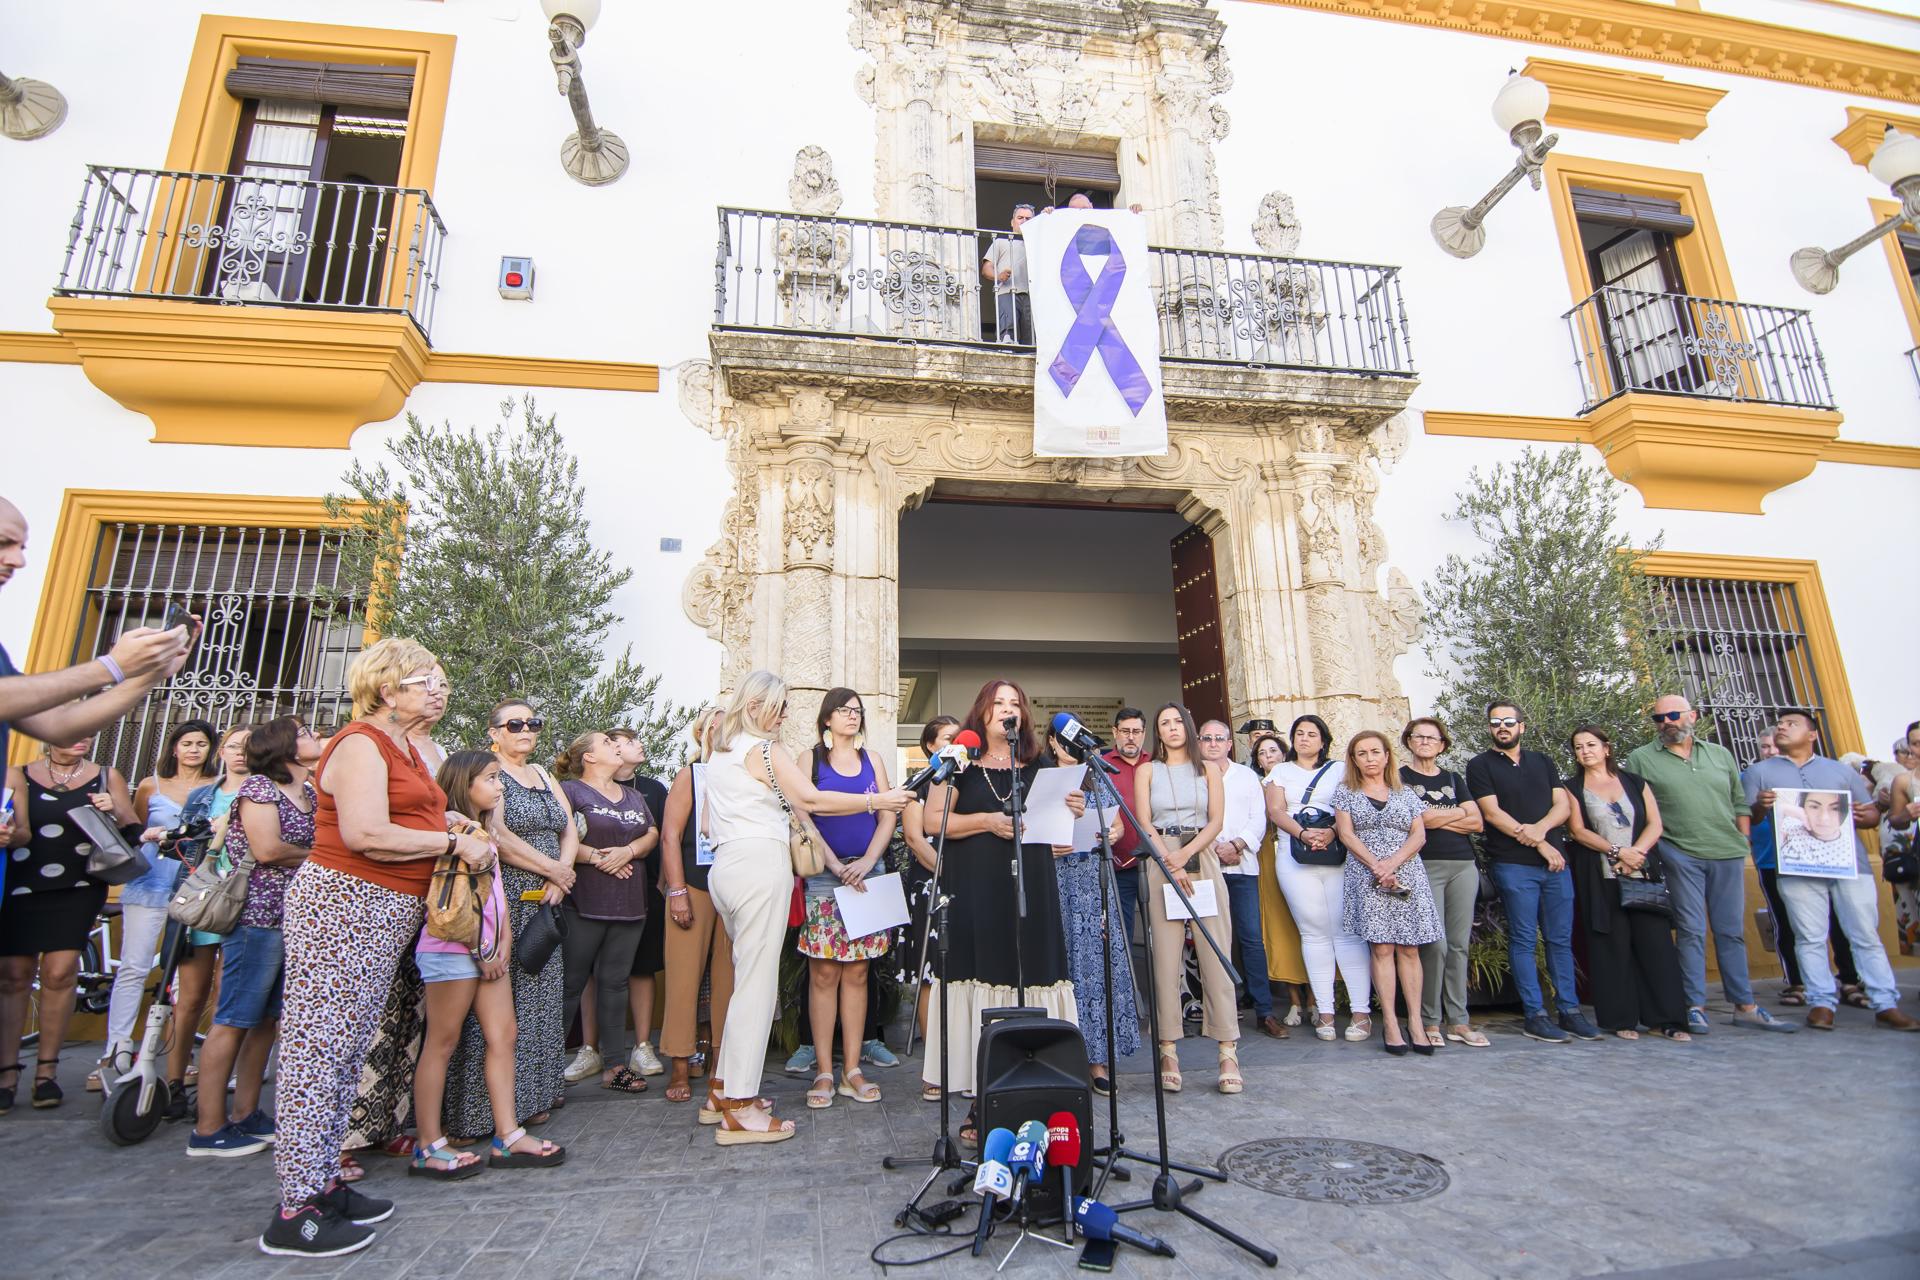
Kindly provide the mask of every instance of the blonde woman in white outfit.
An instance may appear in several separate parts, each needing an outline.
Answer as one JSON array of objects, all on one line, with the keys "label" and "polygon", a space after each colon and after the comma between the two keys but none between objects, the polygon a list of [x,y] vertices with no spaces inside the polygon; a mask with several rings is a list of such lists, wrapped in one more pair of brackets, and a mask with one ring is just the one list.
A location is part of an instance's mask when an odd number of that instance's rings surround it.
[{"label": "blonde woman in white outfit", "polygon": [[818,791],[785,751],[772,749],[770,741],[787,715],[787,685],[771,672],[755,671],[745,678],[729,702],[715,739],[720,745],[705,767],[706,819],[716,855],[709,876],[710,898],[732,941],[735,984],[701,1121],[720,1125],[715,1138],[719,1145],[778,1142],[793,1136],[793,1122],[775,1118],[769,1102],[757,1096],[770,1028],[776,1011],[779,956],[785,935],[794,877],[788,847],[788,820],[770,782],[776,784],[790,805],[809,814],[846,814],[873,811],[900,812],[913,795],[900,787],[876,795]]},{"label": "blonde woman in white outfit", "polygon": [[1333,827],[1307,828],[1300,823],[1301,809],[1310,807],[1331,815],[1333,795],[1344,780],[1344,762],[1333,757],[1330,731],[1318,715],[1302,715],[1290,726],[1288,760],[1274,768],[1266,780],[1267,813],[1276,828],[1275,870],[1279,884],[1300,935],[1302,953],[1316,1006],[1315,1035],[1321,1040],[1335,1040],[1335,971],[1346,983],[1352,1015],[1345,1036],[1350,1041],[1363,1041],[1371,1035],[1371,962],[1368,944],[1342,927],[1345,852],[1335,839]]}]

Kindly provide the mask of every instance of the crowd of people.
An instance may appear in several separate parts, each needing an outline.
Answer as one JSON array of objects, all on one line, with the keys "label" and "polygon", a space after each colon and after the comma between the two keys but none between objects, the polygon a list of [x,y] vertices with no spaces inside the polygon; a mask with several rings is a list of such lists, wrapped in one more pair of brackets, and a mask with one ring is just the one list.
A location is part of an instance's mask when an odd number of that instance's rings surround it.
[{"label": "crowd of people", "polygon": [[[963,713],[926,724],[922,751],[978,744],[952,780],[908,791],[865,740],[865,703],[851,688],[828,691],[798,752],[781,745],[790,695],[778,675],[756,671],[692,723],[690,760],[667,782],[645,777],[640,739],[615,725],[547,744],[539,708],[509,695],[492,708],[486,749],[447,749],[433,737],[452,687],[434,654],[402,637],[372,643],[347,672],[353,718],[324,740],[297,716],[221,728],[196,719],[172,726],[152,775],[136,786],[91,756],[92,737],[121,689],[159,680],[184,654],[184,635],[131,631],[101,663],[86,719],[45,688],[39,708],[0,703],[14,723],[55,746],[6,775],[13,808],[0,814],[8,886],[0,899],[0,1062],[17,1058],[27,991],[39,979],[41,1032],[31,1105],[62,1103],[56,1072],[80,952],[106,899],[71,815],[85,805],[140,833],[150,869],[120,890],[121,952],[98,1079],[126,1072],[146,981],[177,885],[204,860],[247,873],[244,909],[231,931],[182,939],[174,1016],[189,1029],[214,1002],[205,1043],[176,1034],[167,1071],[190,1156],[239,1157],[272,1149],[280,1197],[259,1244],[274,1255],[331,1256],[364,1247],[394,1206],[355,1189],[367,1149],[406,1157],[409,1175],[443,1179],[562,1164],[566,1149],[533,1134],[581,1083],[636,1096],[664,1073],[668,1103],[689,1103],[722,1146],[783,1142],[796,1130],[760,1093],[786,951],[803,956],[802,1051],[787,1066],[807,1078],[807,1108],[881,1100],[866,1067],[893,1063],[875,1025],[874,968],[890,964],[910,986],[925,1042],[921,1096],[972,1098],[982,1010],[1024,1005],[1082,1026],[1095,1092],[1110,1093],[1117,1059],[1137,1053],[1147,1012],[1160,1085],[1178,1093],[1189,1011],[1217,1051],[1214,1087],[1239,1095],[1242,1006],[1260,1034],[1379,1043],[1395,1056],[1490,1044],[1468,1014],[1468,950],[1483,869],[1504,908],[1512,988],[1532,1040],[1707,1036],[1707,936],[1737,1025],[1777,1033],[1798,1029],[1760,1006],[1747,971],[1743,867],[1758,864],[1789,981],[1780,1002],[1807,1006],[1804,1027],[1831,1031],[1838,1003],[1863,1005],[1880,1027],[1911,1032],[1878,931],[1876,883],[1858,832],[1920,819],[1920,782],[1911,766],[1875,783],[1822,753],[1812,711],[1784,710],[1743,773],[1678,694],[1652,708],[1649,740],[1620,757],[1606,728],[1583,725],[1551,753],[1527,747],[1524,710],[1498,698],[1486,706],[1485,749],[1468,758],[1438,717],[1337,739],[1324,719],[1199,723],[1178,703],[1118,712],[1102,762],[1045,728],[1018,682],[990,679]],[[1017,844],[1012,798],[1050,767],[1081,771],[1065,790],[1074,841]],[[914,917],[909,928],[850,936],[838,893],[902,870]],[[430,887],[456,872],[470,875],[481,921],[467,942],[439,937],[427,917]],[[1850,839],[1856,874],[1819,876],[1774,861],[1776,823],[1806,840]],[[950,915],[939,958],[925,943],[936,895]],[[820,869],[795,875],[795,830],[818,845]],[[14,1064],[0,1069],[0,1114],[26,1084]],[[665,976],[659,1060],[651,1045],[655,974]],[[1135,974],[1133,939],[1150,930],[1152,965]],[[271,1113],[262,1098],[270,1052],[279,1046]],[[1191,935],[1184,897],[1219,947]],[[971,1107],[959,1137],[978,1141]]]}]

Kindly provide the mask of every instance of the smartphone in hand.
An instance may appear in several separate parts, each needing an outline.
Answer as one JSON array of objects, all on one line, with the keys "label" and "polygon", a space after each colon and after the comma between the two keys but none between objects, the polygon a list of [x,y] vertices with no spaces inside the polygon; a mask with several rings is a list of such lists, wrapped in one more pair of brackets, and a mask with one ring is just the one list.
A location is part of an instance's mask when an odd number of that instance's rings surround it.
[{"label": "smartphone in hand", "polygon": [[201,623],[181,604],[170,601],[165,608],[161,628],[168,631],[178,628],[185,628],[187,633],[187,646],[189,650],[197,640],[201,630]]}]

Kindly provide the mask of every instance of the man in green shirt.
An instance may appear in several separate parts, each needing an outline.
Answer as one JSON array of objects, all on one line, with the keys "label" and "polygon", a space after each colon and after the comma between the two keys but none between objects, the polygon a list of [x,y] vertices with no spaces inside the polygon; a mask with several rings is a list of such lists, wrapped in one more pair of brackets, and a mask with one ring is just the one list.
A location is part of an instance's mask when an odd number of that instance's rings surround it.
[{"label": "man in green shirt", "polygon": [[1664,831],[1658,847],[1670,894],[1685,995],[1689,1004],[1688,1031],[1699,1036],[1710,1032],[1704,1008],[1706,935],[1710,927],[1725,994],[1735,1007],[1734,1025],[1788,1033],[1796,1029],[1759,1008],[1753,997],[1744,939],[1744,879],[1749,818],[1739,767],[1726,748],[1693,736],[1698,714],[1683,695],[1669,694],[1657,700],[1652,716],[1658,737],[1631,752],[1623,764],[1653,788]]}]

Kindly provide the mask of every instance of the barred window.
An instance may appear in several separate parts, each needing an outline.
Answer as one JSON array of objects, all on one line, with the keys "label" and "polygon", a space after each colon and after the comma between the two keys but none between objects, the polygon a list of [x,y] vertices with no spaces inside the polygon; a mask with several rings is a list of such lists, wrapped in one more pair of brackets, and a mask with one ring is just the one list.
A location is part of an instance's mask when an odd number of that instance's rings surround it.
[{"label": "barred window", "polygon": [[1708,727],[1709,737],[1732,752],[1742,769],[1759,757],[1759,733],[1774,724],[1785,707],[1806,707],[1815,713],[1823,744],[1831,742],[1830,728],[1798,594],[1791,583],[1707,578],[1660,578],[1662,625],[1681,666],[1683,690]]},{"label": "barred window", "polygon": [[222,730],[235,723],[256,723],[290,713],[302,716],[318,733],[327,733],[351,714],[344,671],[364,642],[364,609],[356,594],[334,604],[315,597],[340,587],[340,533],[324,529],[121,523],[101,525],[71,659],[77,663],[106,652],[125,628],[161,625],[168,605],[176,604],[203,619],[203,630],[186,666],[100,736],[94,759],[118,767],[133,782],[151,773],[168,730],[184,719],[203,718]]}]

